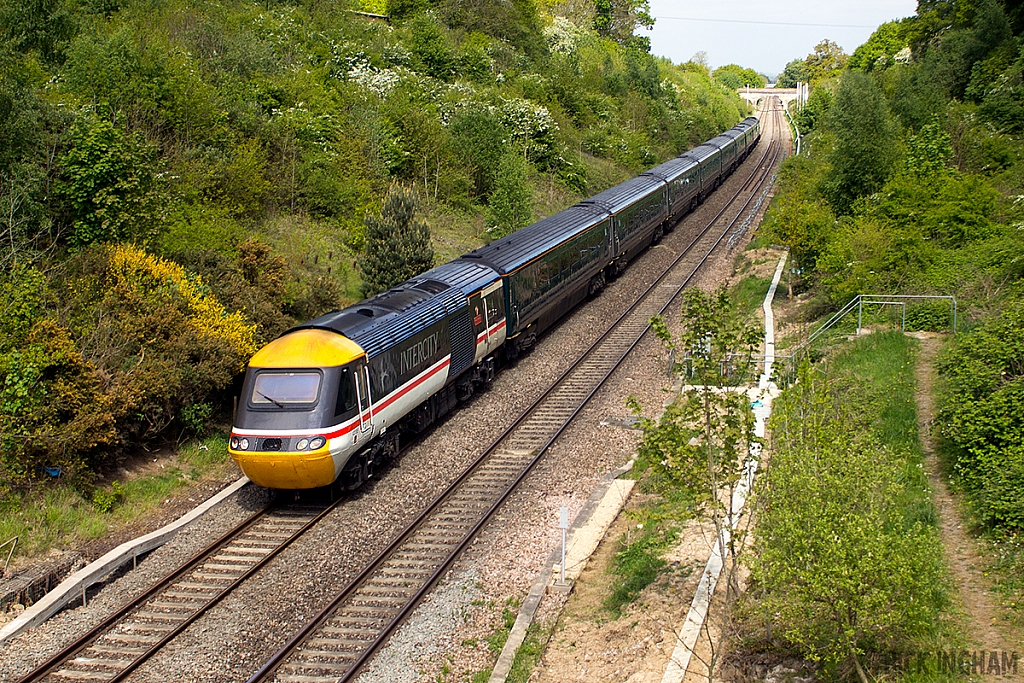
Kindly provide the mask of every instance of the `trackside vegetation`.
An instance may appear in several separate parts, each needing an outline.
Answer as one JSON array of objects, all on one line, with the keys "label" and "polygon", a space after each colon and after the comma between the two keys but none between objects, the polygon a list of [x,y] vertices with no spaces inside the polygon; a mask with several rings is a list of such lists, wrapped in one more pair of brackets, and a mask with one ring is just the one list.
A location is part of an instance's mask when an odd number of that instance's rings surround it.
[{"label": "trackside vegetation", "polygon": [[[960,331],[940,360],[938,433],[947,474],[963,496],[970,524],[989,541],[1008,609],[1021,615],[1021,589],[1024,471],[1022,458],[1024,355],[1020,337],[1024,266],[1024,201],[1024,80],[1024,15],[1017,4],[995,0],[920,2],[916,15],[883,25],[835,72],[813,70],[810,56],[801,67],[813,87],[807,106],[794,113],[808,153],[785,163],[780,173],[779,190],[764,222],[769,240],[787,245],[803,275],[798,285],[812,300],[810,321],[845,304],[860,293],[956,296]],[[947,331],[952,327],[948,308],[940,303],[907,305],[907,325],[912,329]],[[869,325],[886,319],[872,310]]]},{"label": "trackside vegetation", "polygon": [[743,648],[785,653],[821,663],[817,677],[828,680],[857,678],[865,682],[883,676],[908,677],[907,663],[920,653],[951,646],[958,636],[949,623],[949,588],[916,426],[913,342],[896,331],[860,338],[815,367],[804,365],[797,381],[775,401],[771,420],[772,448],[767,469],[756,485],[760,503],[751,566],[751,583],[745,595],[742,615],[747,637]]}]

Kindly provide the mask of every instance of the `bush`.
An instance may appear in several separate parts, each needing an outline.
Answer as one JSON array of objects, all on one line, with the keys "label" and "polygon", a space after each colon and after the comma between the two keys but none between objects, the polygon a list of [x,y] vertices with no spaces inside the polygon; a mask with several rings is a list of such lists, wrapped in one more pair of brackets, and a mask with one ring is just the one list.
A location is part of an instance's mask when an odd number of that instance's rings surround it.
[{"label": "bush", "polygon": [[971,510],[979,523],[988,528],[1015,531],[1024,530],[1024,447],[1019,436],[1024,432],[1024,367],[1020,361],[1024,344],[1024,296],[1017,295],[1003,312],[960,339],[940,361],[940,371],[946,379],[942,409],[939,415],[940,432],[950,451],[954,476],[967,492]]},{"label": "bush", "polygon": [[864,670],[882,668],[931,645],[947,602],[942,550],[916,444],[911,355],[902,335],[878,335],[833,361],[839,370],[827,374],[804,365],[798,382],[776,400],[770,425],[774,441],[769,469],[756,486],[764,507],[759,519],[752,572],[754,610],[773,637],[801,657],[825,663],[825,677],[852,677],[855,672],[866,681]]},{"label": "bush", "polygon": [[64,178],[60,191],[68,201],[72,217],[72,233],[69,240],[73,246],[80,248],[96,242],[110,242],[124,240],[143,240],[155,235],[158,225],[158,198],[154,175],[156,151],[139,133],[127,134],[107,120],[87,115],[78,120],[70,132],[71,146],[61,159]]},{"label": "bush", "polygon": [[255,350],[254,327],[241,313],[228,313],[198,277],[187,274],[181,266],[145,253],[136,246],[89,247],[71,261],[66,280],[55,284],[61,303],[61,319],[45,317],[34,322],[17,345],[0,351],[0,468],[12,482],[25,484],[40,474],[41,467],[58,468],[70,479],[89,480],[91,472],[108,464],[123,446],[160,437],[176,419],[184,419],[188,428],[198,432],[212,413],[212,406]]}]

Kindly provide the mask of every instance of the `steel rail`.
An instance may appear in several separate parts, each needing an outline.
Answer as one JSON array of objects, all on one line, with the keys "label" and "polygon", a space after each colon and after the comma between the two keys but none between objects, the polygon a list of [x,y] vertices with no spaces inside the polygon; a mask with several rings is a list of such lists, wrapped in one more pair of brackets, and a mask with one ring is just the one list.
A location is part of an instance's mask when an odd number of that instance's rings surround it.
[{"label": "steel rail", "polygon": [[[34,683],[47,677],[62,665],[93,644],[117,624],[190,572],[195,570],[259,523],[275,512],[286,511],[289,506],[271,503],[227,532],[176,570],[159,581],[138,597],[123,604],[101,622],[19,681],[19,683]],[[197,608],[144,652],[135,657],[131,662],[118,672],[111,672],[108,683],[119,683],[163,648],[189,626],[228,596],[307,532],[344,500],[339,498],[320,511],[250,567]]]}]

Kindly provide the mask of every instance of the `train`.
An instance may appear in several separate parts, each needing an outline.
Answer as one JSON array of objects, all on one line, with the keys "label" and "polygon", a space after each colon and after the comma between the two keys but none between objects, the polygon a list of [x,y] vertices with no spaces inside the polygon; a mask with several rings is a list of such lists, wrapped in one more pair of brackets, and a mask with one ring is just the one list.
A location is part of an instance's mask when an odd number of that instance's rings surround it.
[{"label": "train", "polygon": [[642,174],[363,301],[293,327],[255,353],[247,365],[229,443],[229,453],[247,477],[258,486],[297,491],[334,485],[350,489],[360,486],[399,451],[404,436],[420,433],[494,379],[497,369],[528,351],[543,333],[582,301],[595,295],[633,259],[703,200],[744,160],[760,139],[760,120],[752,116],[701,145]]}]

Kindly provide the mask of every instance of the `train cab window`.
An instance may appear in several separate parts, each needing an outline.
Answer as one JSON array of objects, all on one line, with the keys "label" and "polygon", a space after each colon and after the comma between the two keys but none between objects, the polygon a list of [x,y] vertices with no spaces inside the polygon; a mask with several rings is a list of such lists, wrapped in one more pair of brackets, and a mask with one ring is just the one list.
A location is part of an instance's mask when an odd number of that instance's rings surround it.
[{"label": "train cab window", "polygon": [[356,375],[350,368],[346,367],[342,371],[339,383],[339,390],[336,407],[335,416],[340,416],[354,410],[357,404],[356,381]]},{"label": "train cab window", "polygon": [[262,372],[256,376],[249,402],[254,406],[265,407],[275,406],[279,408],[292,407],[306,408],[315,403],[318,398],[321,376],[319,372]]}]

